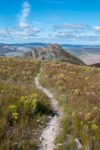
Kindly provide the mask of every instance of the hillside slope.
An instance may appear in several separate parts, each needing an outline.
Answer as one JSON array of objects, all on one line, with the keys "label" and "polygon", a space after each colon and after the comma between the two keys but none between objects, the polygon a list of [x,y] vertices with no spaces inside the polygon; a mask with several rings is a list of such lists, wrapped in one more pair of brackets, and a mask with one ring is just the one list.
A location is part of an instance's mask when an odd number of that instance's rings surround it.
[{"label": "hillside slope", "polygon": [[[49,141],[51,147],[56,135],[57,135],[55,142],[56,150],[65,150],[67,149],[72,150],[76,150],[76,145],[75,140],[79,139],[78,140],[82,146],[82,150],[100,150],[100,69],[95,67],[85,66],[81,66],[68,63],[64,62],[48,61],[44,61],[42,62],[37,60],[17,58],[5,58],[1,57],[0,60],[0,149],[9,150],[34,150],[42,147],[42,143],[45,144],[47,150],[48,143]],[[63,115],[58,114],[60,109],[63,113]],[[58,109],[53,109],[58,105]],[[60,131],[58,126],[60,122]],[[61,121],[59,120],[60,115],[61,117]],[[50,132],[44,132],[48,130]],[[41,150],[46,150],[42,148]]]},{"label": "hillside slope", "polygon": [[100,67],[100,63],[95,63],[97,64],[89,65],[92,67]]},{"label": "hillside slope", "polygon": [[43,63],[43,67],[40,76],[40,82],[43,87],[49,89],[55,96],[58,101],[58,102],[65,114],[62,119],[61,124],[61,129],[56,139],[57,150],[75,150],[77,149],[75,143],[75,141],[79,140],[83,146],[82,150],[100,150],[100,70],[99,68],[84,66],[79,66],[71,64],[64,62],[51,62],[47,61]]},{"label": "hillside slope", "polygon": [[41,61],[16,58],[0,58],[0,150],[36,150],[39,142],[39,138],[40,132],[45,125],[48,119],[52,112],[51,111],[50,100],[41,90],[36,88],[34,80],[35,76],[36,76],[40,69],[40,62]]},{"label": "hillside slope", "polygon": [[49,60],[60,61],[67,62],[78,65],[84,65],[84,63],[76,57],[67,52],[60,46],[56,44],[52,44],[52,45],[47,46],[43,48],[34,49],[34,50],[27,52],[24,54],[24,57],[29,58],[44,60]]}]

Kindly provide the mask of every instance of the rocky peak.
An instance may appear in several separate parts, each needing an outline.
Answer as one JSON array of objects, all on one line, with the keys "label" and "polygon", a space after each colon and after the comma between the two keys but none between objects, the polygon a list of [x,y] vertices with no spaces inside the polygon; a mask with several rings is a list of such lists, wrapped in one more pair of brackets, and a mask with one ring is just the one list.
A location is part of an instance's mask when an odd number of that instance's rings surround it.
[{"label": "rocky peak", "polygon": [[70,63],[80,65],[84,65],[84,63],[76,57],[65,51],[60,45],[56,44],[54,44],[41,48],[37,48],[31,51],[25,53],[24,56],[25,57],[36,59],[39,59],[43,61],[43,60],[47,60],[62,61],[68,62]]}]

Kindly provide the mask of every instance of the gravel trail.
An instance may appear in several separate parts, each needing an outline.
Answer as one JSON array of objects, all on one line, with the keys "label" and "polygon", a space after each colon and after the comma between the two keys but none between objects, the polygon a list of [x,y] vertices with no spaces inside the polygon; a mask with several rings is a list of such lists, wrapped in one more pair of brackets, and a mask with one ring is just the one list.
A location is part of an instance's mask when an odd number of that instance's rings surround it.
[{"label": "gravel trail", "polygon": [[36,87],[42,90],[51,100],[51,104],[53,108],[56,113],[55,112],[55,116],[51,117],[45,128],[42,130],[40,137],[40,144],[41,142],[39,150],[56,150],[56,147],[54,143],[56,137],[60,128],[60,120],[63,114],[58,105],[58,103],[56,99],[54,97],[52,93],[51,93],[46,89],[42,87],[39,83],[39,74],[38,74],[35,79],[35,83]]}]

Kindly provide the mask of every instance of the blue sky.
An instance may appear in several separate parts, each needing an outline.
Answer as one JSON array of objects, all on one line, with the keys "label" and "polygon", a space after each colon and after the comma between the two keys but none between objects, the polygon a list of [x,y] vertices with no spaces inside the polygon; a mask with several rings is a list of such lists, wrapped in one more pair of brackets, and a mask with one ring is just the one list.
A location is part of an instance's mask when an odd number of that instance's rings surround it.
[{"label": "blue sky", "polygon": [[10,43],[41,42],[54,43],[83,44],[100,44],[100,1],[98,0],[44,0],[26,0],[28,1],[22,0],[4,0],[0,2],[0,43]]}]

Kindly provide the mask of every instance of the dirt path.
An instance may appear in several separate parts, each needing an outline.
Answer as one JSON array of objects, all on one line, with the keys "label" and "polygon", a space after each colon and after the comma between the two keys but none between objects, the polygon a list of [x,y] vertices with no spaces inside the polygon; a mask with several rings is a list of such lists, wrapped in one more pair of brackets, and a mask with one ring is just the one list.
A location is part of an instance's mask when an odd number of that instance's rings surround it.
[{"label": "dirt path", "polygon": [[40,138],[41,145],[40,146],[39,150],[55,150],[56,148],[55,144],[54,143],[54,142],[59,130],[60,120],[63,114],[61,110],[59,109],[57,101],[54,97],[52,93],[51,93],[46,89],[42,87],[39,83],[39,74],[38,74],[35,79],[35,83],[36,87],[42,90],[51,100],[51,104],[53,108],[56,113],[56,115],[50,119],[46,126],[41,133]]}]

